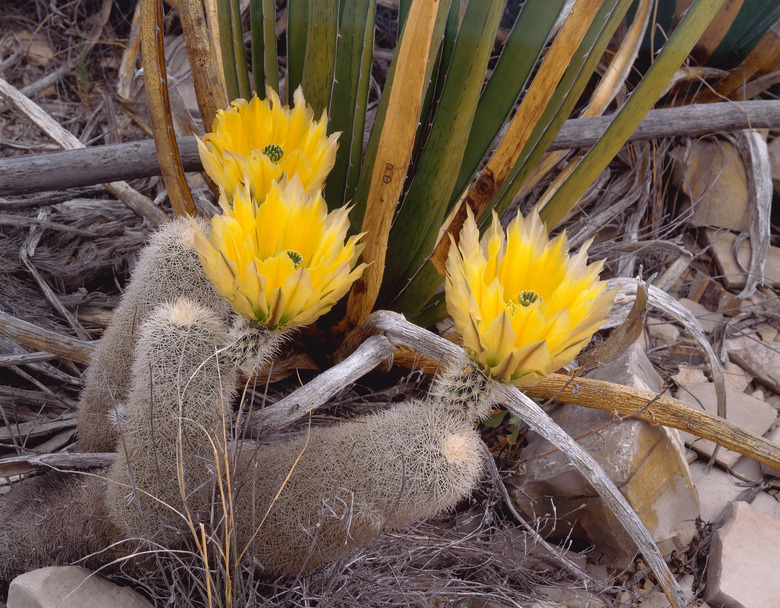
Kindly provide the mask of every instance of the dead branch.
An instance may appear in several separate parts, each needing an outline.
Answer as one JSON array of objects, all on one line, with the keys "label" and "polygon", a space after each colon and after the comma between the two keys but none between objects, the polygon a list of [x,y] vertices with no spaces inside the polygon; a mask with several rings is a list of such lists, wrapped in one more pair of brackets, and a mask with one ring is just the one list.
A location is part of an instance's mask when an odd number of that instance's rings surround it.
[{"label": "dead branch", "polygon": [[79,363],[88,363],[94,348],[94,343],[68,336],[44,329],[26,321],[17,318],[4,312],[0,311],[0,332],[22,344],[38,350],[58,355]]},{"label": "dead branch", "polygon": [[[0,196],[6,196],[89,185],[99,183],[160,175],[153,140],[141,141],[5,159],[0,159]],[[742,102],[726,102],[651,110],[630,138],[629,142],[684,136],[694,137],[708,134],[755,128],[775,128],[780,126],[780,100],[757,100]],[[592,146],[604,132],[614,116],[604,116],[567,120],[548,150],[578,149]],[[201,171],[202,167],[194,137],[177,138],[183,171]]]},{"label": "dead branch", "polygon": [[56,453],[54,454],[39,454],[19,456],[0,460],[0,477],[8,477],[30,473],[45,469],[72,470],[82,470],[108,466],[114,461],[115,453]]}]

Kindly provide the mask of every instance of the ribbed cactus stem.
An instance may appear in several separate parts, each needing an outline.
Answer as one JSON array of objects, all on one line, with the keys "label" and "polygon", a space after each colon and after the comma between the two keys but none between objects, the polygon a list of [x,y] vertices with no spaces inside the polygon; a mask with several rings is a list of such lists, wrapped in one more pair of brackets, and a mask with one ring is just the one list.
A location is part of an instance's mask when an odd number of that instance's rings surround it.
[{"label": "ribbed cactus stem", "polygon": [[227,326],[211,309],[184,299],[173,303],[160,305],[140,328],[130,388],[116,460],[110,472],[111,483],[108,488],[108,506],[114,520],[128,536],[170,541],[163,533],[169,529],[184,531],[188,528],[180,515],[189,513],[196,522],[206,517],[211,504],[215,478],[215,445],[222,445],[221,425],[230,423],[236,380],[234,367],[217,353],[226,344]]},{"label": "ribbed cactus stem", "polygon": [[243,451],[236,469],[236,484],[241,488],[235,502],[239,547],[249,545],[248,554],[269,573],[297,574],[337,560],[376,537],[384,529],[399,529],[452,508],[474,488],[482,473],[483,460],[480,436],[463,417],[436,407],[428,402],[410,402],[381,413],[312,432],[310,437]]},{"label": "ribbed cactus stem", "polygon": [[[206,277],[193,244],[193,233],[188,219],[178,219],[169,223],[152,236],[150,242],[143,250],[120,303],[113,313],[112,319],[99,342],[85,376],[85,385],[80,397],[78,416],[78,450],[84,452],[105,452],[114,450],[118,436],[117,428],[111,422],[111,412],[115,404],[123,407],[130,389],[130,373],[139,327],[156,306],[165,302],[174,302],[181,296],[213,310],[217,316],[227,318],[230,310],[229,304],[214,289]],[[201,229],[208,232],[208,225],[201,221]]]},{"label": "ribbed cactus stem", "polygon": [[464,354],[459,359],[440,371],[436,376],[430,390],[429,399],[441,407],[460,414],[467,420],[473,422],[487,418],[496,404],[492,389],[492,383],[471,359]]}]

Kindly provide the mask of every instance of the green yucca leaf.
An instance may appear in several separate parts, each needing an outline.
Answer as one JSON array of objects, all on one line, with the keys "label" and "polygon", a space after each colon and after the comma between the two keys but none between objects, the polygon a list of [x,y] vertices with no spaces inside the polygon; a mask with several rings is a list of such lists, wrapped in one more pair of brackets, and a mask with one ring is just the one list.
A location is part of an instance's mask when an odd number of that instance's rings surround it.
[{"label": "green yucca leaf", "polygon": [[687,56],[725,0],[696,0],[671,36],[642,80],[618,113],[604,134],[588,153],[579,165],[539,213],[549,228],[555,227],[622,147],[660,95],[671,78]]},{"label": "green yucca leaf", "polygon": [[780,18],[780,3],[776,0],[745,0],[740,10],[725,36],[709,58],[708,65],[725,69],[732,69],[739,65],[755,47],[759,41]]},{"label": "green yucca leaf", "polygon": [[443,35],[437,54],[430,71],[430,81],[427,87],[421,110],[420,127],[417,132],[414,144],[414,150],[409,175],[414,175],[415,168],[419,163],[424,148],[423,143],[428,136],[436,107],[436,101],[439,99],[454,47],[454,41],[457,36],[460,18],[460,2],[453,1],[450,5],[449,12],[444,26]]},{"label": "green yucca leaf", "polygon": [[413,0],[399,0],[398,15],[397,40],[400,41],[400,39],[406,19],[409,13],[410,7]]},{"label": "green yucca leaf", "polygon": [[306,40],[308,28],[309,0],[288,0],[287,5],[287,74],[286,87],[288,100],[292,100],[293,93],[302,82],[306,50]]},{"label": "green yucca leaf", "polygon": [[309,4],[308,23],[306,38],[305,56],[301,83],[306,101],[315,110],[315,115],[319,116],[323,110],[328,108],[333,81],[336,56],[336,44],[339,26],[339,0],[318,0]]},{"label": "green yucca leaf", "polygon": [[[610,40],[631,4],[631,0],[606,0],[602,6],[591,27],[581,45],[580,49],[571,62],[554,95],[536,126],[528,143],[518,159],[494,202],[494,208],[499,215],[503,214],[519,191],[523,182],[533,168],[538,163],[565,121],[570,117],[576,103],[592,76]],[[489,214],[484,213],[479,224],[483,226],[489,221]]]},{"label": "green yucca leaf", "polygon": [[[565,73],[559,83],[532,132],[529,139],[517,157],[511,170],[488,207],[496,207],[499,214],[505,210],[520,187],[524,178],[541,158],[557,132],[571,113],[575,104],[591,77],[612,35],[625,14],[631,0],[608,0],[599,7],[591,25],[573,56]],[[412,318],[423,308],[443,282],[443,276],[429,258],[410,274],[411,280],[405,288],[397,290],[397,295],[391,303],[392,308]],[[483,213],[483,220],[489,217],[489,213]],[[440,306],[438,313],[444,312]]]},{"label": "green yucca leaf", "polygon": [[503,2],[498,0],[469,3],[463,18],[444,85],[436,107],[433,123],[410,187],[395,218],[388,243],[388,250],[394,253],[387,259],[380,301],[385,301],[402,287],[410,269],[419,267],[432,251],[461,163],[502,12]]},{"label": "green yucca leaf", "polygon": [[233,47],[239,88],[239,96],[248,100],[251,96],[251,87],[249,81],[249,76],[245,50],[244,45],[239,0],[230,0],[230,7]]},{"label": "green yucca leaf", "polygon": [[358,195],[358,201],[365,200],[361,231],[366,233],[361,259],[369,264],[360,278],[354,283],[347,304],[346,322],[353,325],[361,322],[373,309],[381,286],[387,255],[387,246],[390,223],[397,201],[401,197],[412,154],[412,147],[418,127],[422,101],[430,72],[430,57],[436,53],[433,48],[437,26],[443,23],[443,3],[418,2],[412,5],[399,45],[390,68],[390,77],[384,90],[378,118],[387,128],[373,131],[367,155],[370,159],[370,175],[364,167],[359,187],[366,187],[365,195]]},{"label": "green yucca leaf", "polygon": [[453,204],[466,187],[483,161],[491,145],[520,95],[541,53],[558,16],[566,0],[528,0],[523,6],[509,36],[506,40],[500,57],[480,98],[460,171],[449,207]]},{"label": "green yucca leaf", "polygon": [[373,40],[376,4],[371,0],[341,0],[335,71],[329,109],[329,131],[341,131],[335,165],[328,177],[324,191],[325,199],[332,210],[353,199],[360,170],[363,150],[363,138],[373,52]]},{"label": "green yucca leaf", "polygon": [[274,0],[250,0],[250,13],[252,72],[254,89],[260,97],[264,97],[266,85],[278,92],[278,77],[275,23],[275,5]]},{"label": "green yucca leaf", "polygon": [[[389,68],[385,85],[365,152],[358,180],[358,185],[353,199],[354,207],[350,214],[351,221],[350,234],[360,233],[364,218],[366,204],[375,162],[378,144],[385,125],[385,117],[396,70],[396,63],[397,55],[395,55]],[[425,79],[429,82],[441,40],[451,0],[441,0],[438,7],[431,48],[428,55],[427,69]]]},{"label": "green yucca leaf", "polygon": [[228,100],[231,101],[241,96],[238,80],[237,71],[237,64],[234,50],[232,20],[231,13],[231,0],[218,0],[217,11],[218,16],[220,45],[222,54],[223,68],[226,84]]}]

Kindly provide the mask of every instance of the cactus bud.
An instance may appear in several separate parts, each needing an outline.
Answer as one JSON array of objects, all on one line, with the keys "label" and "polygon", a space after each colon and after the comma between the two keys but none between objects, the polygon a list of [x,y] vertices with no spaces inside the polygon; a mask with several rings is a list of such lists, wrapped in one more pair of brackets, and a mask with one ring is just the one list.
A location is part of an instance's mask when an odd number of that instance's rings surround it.
[{"label": "cactus bud", "polygon": [[469,421],[473,422],[484,419],[488,416],[496,403],[491,388],[491,383],[481,370],[464,353],[458,360],[445,369],[439,371],[431,387],[429,398],[439,406],[461,414]]}]

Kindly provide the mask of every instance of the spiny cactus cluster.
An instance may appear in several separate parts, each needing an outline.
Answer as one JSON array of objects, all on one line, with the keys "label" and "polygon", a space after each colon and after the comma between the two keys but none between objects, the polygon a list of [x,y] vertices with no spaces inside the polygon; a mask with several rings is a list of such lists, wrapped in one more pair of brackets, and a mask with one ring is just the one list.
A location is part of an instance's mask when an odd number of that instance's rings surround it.
[{"label": "spiny cactus cluster", "polygon": [[389,410],[357,420],[314,431],[311,435],[279,445],[268,445],[241,455],[238,468],[245,480],[236,500],[236,510],[244,516],[239,518],[238,538],[244,543],[251,542],[251,553],[267,572],[296,574],[332,562],[374,538],[383,530],[399,529],[447,510],[469,494],[481,475],[482,465],[481,440],[471,424],[461,417],[436,408],[430,401],[405,403]]},{"label": "spiny cactus cluster", "polygon": [[[92,364],[81,401],[78,435],[81,451],[114,449],[117,457],[105,480],[72,475],[56,482],[65,484],[71,505],[69,512],[57,507],[57,516],[45,516],[37,533],[67,545],[66,560],[127,539],[141,539],[172,548],[184,546],[191,529],[203,525],[207,534],[219,536],[232,521],[239,551],[266,573],[295,575],[339,559],[386,529],[399,529],[449,509],[470,493],[482,474],[482,444],[473,424],[491,408],[483,376],[464,361],[439,377],[429,399],[408,402],[374,415],[258,446],[231,436],[231,408],[236,392],[236,369],[249,370],[271,357],[284,336],[229,319],[227,303],[217,296],[203,275],[191,246],[188,223],[177,221],[157,234],[147,248]],[[22,515],[16,499],[0,501],[0,519],[12,512],[18,529],[5,529],[0,544],[0,575],[17,569],[14,560],[29,544],[21,535],[31,528],[17,523],[22,519],[37,521],[52,509],[45,502]],[[108,407],[114,400],[125,404],[116,436],[109,429]],[[94,530],[97,540],[83,545],[80,535],[87,516],[105,523]],[[42,565],[55,559],[52,542],[40,542],[41,553],[30,558]],[[227,488],[233,493],[225,500],[221,492]]]},{"label": "spiny cactus cluster", "polygon": [[[181,296],[211,309],[217,316],[227,319],[230,309],[229,305],[214,289],[206,277],[193,246],[193,234],[188,221],[178,220],[167,224],[155,234],[140,256],[125,292],[98,344],[84,378],[84,388],[80,397],[78,413],[78,450],[84,452],[111,452],[117,447],[118,429],[110,421],[113,408],[123,409],[129,392],[133,354],[140,326],[160,303],[174,301]],[[208,230],[207,223],[201,222],[202,229]]]}]

